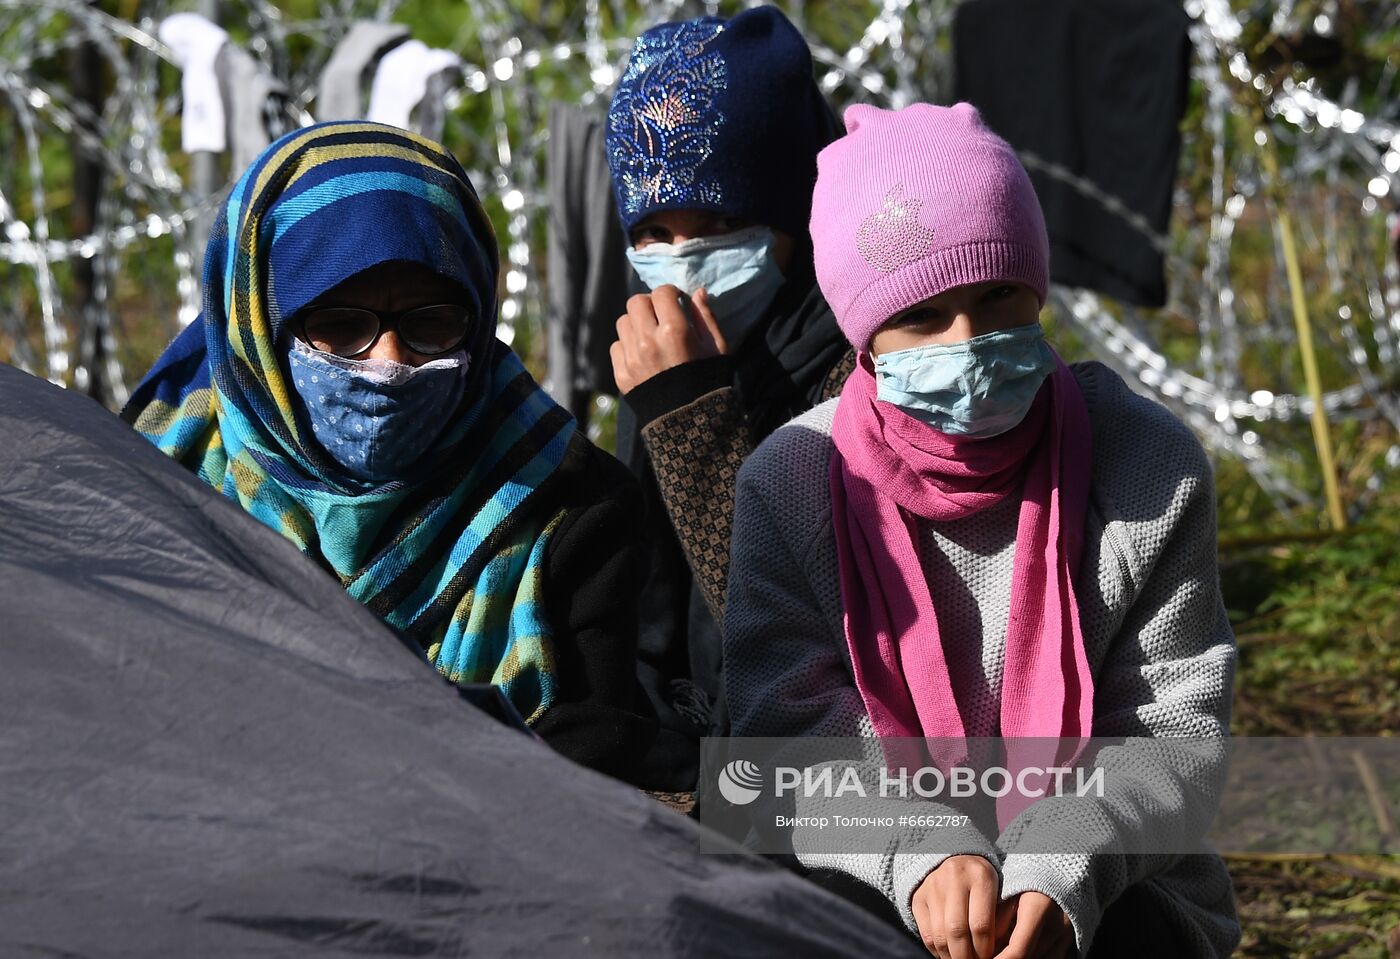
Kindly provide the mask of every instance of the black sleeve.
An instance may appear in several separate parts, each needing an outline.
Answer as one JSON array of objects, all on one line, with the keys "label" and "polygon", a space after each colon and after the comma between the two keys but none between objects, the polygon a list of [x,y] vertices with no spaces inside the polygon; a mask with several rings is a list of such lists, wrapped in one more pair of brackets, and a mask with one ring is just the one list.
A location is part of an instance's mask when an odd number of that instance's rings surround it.
[{"label": "black sleeve", "polygon": [[568,511],[546,552],[543,588],[557,661],[558,687],[554,701],[533,729],[558,752],[577,762],[629,782],[656,733],[656,723],[642,702],[636,679],[637,599],[642,581],[639,536],[640,495],[635,479],[619,462],[589,444],[584,468],[571,482]]},{"label": "black sleeve", "polygon": [[718,389],[733,385],[733,358],[728,355],[722,354],[704,359],[690,361],[662,371],[639,384],[622,397],[635,414],[638,428],[644,429],[655,419],[692,403],[701,397]]}]

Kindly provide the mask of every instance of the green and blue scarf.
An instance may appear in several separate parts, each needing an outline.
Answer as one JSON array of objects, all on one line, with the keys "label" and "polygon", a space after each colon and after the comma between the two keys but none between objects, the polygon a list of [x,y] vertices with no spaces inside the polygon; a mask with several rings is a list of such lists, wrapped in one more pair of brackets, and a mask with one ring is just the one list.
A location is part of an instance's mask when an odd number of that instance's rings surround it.
[{"label": "green and blue scarf", "polygon": [[[211,233],[205,264],[203,312],[169,347],[135,392],[123,415],[146,438],[334,573],[349,593],[423,648],[438,670],[456,683],[495,682],[532,723],[548,709],[556,690],[556,666],[542,589],[544,553],[564,514],[548,505],[576,427],[568,413],[552,401],[494,333],[499,257],[494,233],[464,170],[441,145],[406,131],[373,123],[336,121],[299,130],[271,145],[235,184]],[[350,476],[314,441],[304,410],[292,400],[287,380],[288,321],[304,304],[365,269],[392,260],[419,263],[463,286],[478,318],[466,343],[470,361],[463,398],[429,453],[394,482],[371,488]]]}]

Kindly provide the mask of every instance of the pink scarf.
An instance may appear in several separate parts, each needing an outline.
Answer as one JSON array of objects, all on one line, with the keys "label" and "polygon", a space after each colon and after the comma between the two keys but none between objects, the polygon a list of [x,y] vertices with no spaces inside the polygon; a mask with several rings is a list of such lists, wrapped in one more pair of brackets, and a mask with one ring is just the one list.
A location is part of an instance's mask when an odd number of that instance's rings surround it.
[{"label": "pink scarf", "polygon": [[[943,434],[876,397],[876,383],[867,354],[863,354],[840,395],[834,421],[830,487],[848,645],[856,683],[878,736],[963,740],[966,731],[949,674],[936,609],[918,553],[918,520],[949,521],[970,516],[1015,495],[1021,496],[1000,704],[1001,736],[1085,738],[1092,733],[1093,691],[1072,581],[1081,557],[1091,473],[1091,428],[1085,402],[1073,374],[1060,360],[1023,421],[1009,432],[983,440]],[[998,804],[999,820],[1019,810],[1013,801]]]}]

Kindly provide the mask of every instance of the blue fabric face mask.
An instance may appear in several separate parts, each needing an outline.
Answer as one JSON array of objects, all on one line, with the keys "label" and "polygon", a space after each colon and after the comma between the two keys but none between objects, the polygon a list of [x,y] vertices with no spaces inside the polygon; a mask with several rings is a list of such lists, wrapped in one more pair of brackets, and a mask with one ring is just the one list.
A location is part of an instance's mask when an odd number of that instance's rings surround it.
[{"label": "blue fabric face mask", "polygon": [[640,277],[652,291],[665,284],[674,285],[690,296],[703,286],[707,291],[720,329],[731,346],[736,345],[761,318],[785,280],[772,255],[776,238],[771,228],[760,226],[716,236],[689,239],[677,244],[650,244],[641,249],[627,249],[627,257]]},{"label": "blue fabric face mask", "polygon": [[384,359],[354,360],[316,350],[295,339],[288,355],[293,389],[302,398],[317,441],[349,474],[362,481],[378,485],[403,475],[425,452],[442,431],[463,395],[469,359],[464,349],[416,367]]},{"label": "blue fabric face mask", "polygon": [[874,359],[878,399],[892,403],[942,433],[982,438],[998,435],[1016,426],[1025,417],[1046,377],[1055,369],[1055,361],[1039,323],[984,334],[956,344],[935,344],[885,353]]}]

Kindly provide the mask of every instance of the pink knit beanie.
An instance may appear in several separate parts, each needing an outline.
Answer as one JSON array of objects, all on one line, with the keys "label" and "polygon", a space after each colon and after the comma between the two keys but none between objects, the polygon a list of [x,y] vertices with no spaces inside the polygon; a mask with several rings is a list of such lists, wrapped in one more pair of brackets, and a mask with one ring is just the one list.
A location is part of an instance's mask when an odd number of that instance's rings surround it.
[{"label": "pink knit beanie", "polygon": [[945,108],[921,103],[894,112],[866,105],[851,106],[844,115],[847,134],[820,151],[810,227],[817,280],[847,339],[858,350],[868,350],[872,335],[896,313],[955,286],[997,280],[1015,280],[1030,286],[1044,304],[1048,283],[1048,240],[1042,211],[1030,181],[1010,145],[984,126],[976,109],[966,102]]}]

